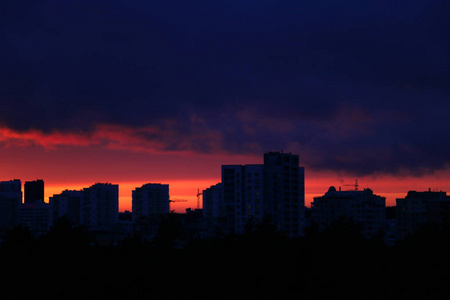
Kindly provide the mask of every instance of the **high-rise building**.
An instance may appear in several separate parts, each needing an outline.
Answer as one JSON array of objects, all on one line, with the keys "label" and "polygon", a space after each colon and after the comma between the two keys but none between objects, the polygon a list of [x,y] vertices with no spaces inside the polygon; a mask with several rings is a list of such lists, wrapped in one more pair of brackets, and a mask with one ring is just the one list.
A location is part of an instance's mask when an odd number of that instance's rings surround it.
[{"label": "high-rise building", "polygon": [[223,220],[224,229],[226,233],[232,233],[243,234],[246,225],[250,219],[254,219],[261,220],[263,216],[263,165],[222,165],[222,172],[223,196],[223,204],[220,214]]},{"label": "high-rise building", "polygon": [[367,239],[385,231],[385,219],[386,213],[385,198],[374,194],[371,189],[345,191],[337,190],[332,186],[322,197],[315,197],[311,207],[311,220],[317,224],[320,230],[327,228],[334,222],[342,218],[346,218],[363,226],[362,233]]},{"label": "high-rise building", "polygon": [[264,184],[265,206],[266,214],[270,216],[279,230],[286,233],[291,237],[302,235],[305,224],[305,211],[304,168],[299,166],[299,156],[288,153],[272,152],[264,153]]},{"label": "high-rise building", "polygon": [[203,201],[202,210],[203,217],[208,220],[211,225],[218,222],[220,215],[220,213],[223,209],[223,186],[222,182],[212,186],[202,191]]},{"label": "high-rise building", "polygon": [[246,165],[222,165],[222,172],[223,196],[220,214],[225,232],[243,233],[246,225],[250,220],[259,221],[265,217],[269,217],[278,230],[286,234],[290,237],[302,236],[305,222],[304,209],[304,168],[299,166],[299,156],[288,153],[270,152],[264,154],[264,164]]},{"label": "high-rise building", "polygon": [[34,181],[26,181],[24,185],[25,196],[25,200],[24,202],[25,204],[29,204],[37,202],[40,203],[44,203],[44,181],[40,179],[38,179]]},{"label": "high-rise building", "polygon": [[39,235],[44,234],[48,232],[53,222],[52,216],[51,207],[49,203],[39,202],[33,203],[25,203],[20,205],[19,212],[19,223],[23,226],[28,227],[31,232],[35,235]]},{"label": "high-rise building", "polygon": [[81,219],[81,213],[82,209],[81,206],[83,202],[84,195],[84,191],[66,190],[60,194],[56,194],[49,198],[49,202],[52,208],[53,220],[57,220],[58,218],[65,217],[74,225],[80,225]]},{"label": "high-rise building", "polygon": [[396,198],[396,213],[397,219],[398,239],[403,240],[410,235],[414,234],[419,227],[426,224],[434,224],[438,226],[446,225],[450,225],[450,197],[445,192],[441,191],[430,191],[420,192],[410,190],[405,198]]},{"label": "high-rise building", "polygon": [[10,228],[18,224],[19,220],[19,207],[22,202],[22,193],[21,180],[16,179],[9,181],[4,181],[0,182],[0,228]]},{"label": "high-rise building", "polygon": [[152,219],[159,222],[160,218],[165,215],[169,214],[169,184],[152,183],[148,183],[132,191],[132,207],[133,223],[143,219]]},{"label": "high-rise building", "polygon": [[90,187],[83,189],[83,196],[81,204],[81,214],[80,218],[81,224],[92,230],[112,230],[118,221],[118,191],[119,189],[118,185],[114,185],[109,183],[96,183]]}]

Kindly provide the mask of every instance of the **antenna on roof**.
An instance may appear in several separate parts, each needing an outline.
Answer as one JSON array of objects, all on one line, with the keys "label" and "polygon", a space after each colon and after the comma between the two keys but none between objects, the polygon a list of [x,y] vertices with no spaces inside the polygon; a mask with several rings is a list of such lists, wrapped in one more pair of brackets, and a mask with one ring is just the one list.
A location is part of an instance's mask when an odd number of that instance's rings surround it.
[{"label": "antenna on roof", "polygon": [[343,186],[353,186],[355,189],[355,191],[358,191],[359,184],[358,183],[357,179],[355,180],[355,184],[348,184]]}]

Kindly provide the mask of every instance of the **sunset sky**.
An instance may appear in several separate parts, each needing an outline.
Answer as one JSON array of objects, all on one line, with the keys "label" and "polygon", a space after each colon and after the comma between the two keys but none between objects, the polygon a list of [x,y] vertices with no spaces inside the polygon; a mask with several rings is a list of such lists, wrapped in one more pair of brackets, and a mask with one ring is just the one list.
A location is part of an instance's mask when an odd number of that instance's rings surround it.
[{"label": "sunset sky", "polygon": [[131,210],[131,190],[148,182],[169,184],[171,198],[189,201],[172,203],[172,208],[181,212],[187,207],[196,207],[196,192],[219,182],[221,165],[262,163],[264,151],[282,151],[299,155],[306,174],[306,203],[308,207],[313,196],[325,193],[330,185],[347,189],[358,179],[361,188],[371,187],[375,193],[386,197],[388,206],[395,204],[395,197],[404,197],[408,190],[442,190],[450,192],[450,58],[450,2],[445,0],[403,1],[381,0],[261,1],[173,1],[49,0],[16,1],[0,1],[0,180],[45,180],[46,198],[65,189],[80,189],[98,182],[119,183],[119,210]]}]

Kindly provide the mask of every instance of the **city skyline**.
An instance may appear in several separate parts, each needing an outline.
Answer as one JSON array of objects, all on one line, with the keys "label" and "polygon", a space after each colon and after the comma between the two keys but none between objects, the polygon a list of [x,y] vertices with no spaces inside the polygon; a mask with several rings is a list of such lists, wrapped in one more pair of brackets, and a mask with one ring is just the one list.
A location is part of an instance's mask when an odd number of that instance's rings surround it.
[{"label": "city skyline", "polygon": [[82,5],[76,1],[27,1],[23,3],[6,0],[0,6],[0,136],[0,179],[19,178],[24,181],[42,178],[46,181],[46,198],[67,188],[76,189],[98,182],[113,182],[120,185],[121,211],[131,208],[131,190],[148,182],[171,183],[171,197],[190,200],[174,204],[178,208],[196,207],[196,192],[220,182],[220,165],[261,163],[260,152],[281,151],[299,154],[305,170],[306,205],[333,186],[352,184],[357,178],[362,187],[369,187],[391,204],[409,190],[450,190],[450,158],[447,149],[450,144],[448,113],[450,109],[449,71],[448,4],[440,0],[412,0],[406,4],[389,1],[294,1],[283,3],[268,1],[231,1],[157,2],[96,0]]},{"label": "city skyline", "polygon": [[[355,179],[360,190],[367,188],[374,190],[378,194],[386,198],[386,206],[395,206],[396,199],[404,197],[409,191],[425,191],[429,190],[438,191],[447,191],[447,180],[442,180],[443,184],[433,176],[425,177],[416,177],[414,182],[408,178],[398,179],[394,182],[388,179],[369,178],[370,182],[366,182],[367,177],[357,178],[346,177],[346,180],[339,176],[330,176],[320,179],[312,180],[308,180],[308,170],[305,168],[305,206],[309,208],[315,197],[322,196],[331,185],[343,190],[355,190]],[[166,184],[170,185],[170,200],[184,200],[179,202],[175,201],[171,203],[171,209],[178,213],[183,213],[188,208],[194,209],[197,208],[197,192],[208,188],[221,182],[220,168],[225,165],[223,164],[218,167],[219,175],[217,179],[189,180],[159,181],[155,178],[153,181],[119,182],[108,180],[100,180],[83,183],[71,183],[66,180],[62,180],[66,185],[54,185],[50,184],[44,178],[45,186],[44,192],[45,194],[44,201],[48,204],[49,198],[66,190],[81,190],[96,183],[110,183],[119,185],[119,212],[132,211],[132,191],[141,186],[149,183]],[[23,200],[25,199],[24,186],[26,181],[33,181],[39,178],[43,179],[42,175],[37,177],[25,179],[19,178],[0,178],[2,180],[9,180],[18,179],[22,181]],[[262,158],[260,153],[259,159],[230,164],[228,165],[249,165],[262,163]],[[200,201],[200,208],[202,208],[202,201]],[[309,185],[312,181],[313,186]],[[389,192],[381,192],[383,190]],[[300,164],[302,165],[301,157]]]},{"label": "city skyline", "polygon": [[299,155],[285,152],[265,152],[263,156],[263,164],[221,165],[221,182],[197,192],[197,197],[203,195],[202,199],[197,198],[197,209],[188,208],[181,212],[171,207],[171,203],[188,202],[188,199],[176,199],[170,196],[170,184],[152,182],[136,187],[132,192],[132,207],[130,211],[120,212],[119,203],[119,185],[107,182],[98,182],[82,189],[72,190],[67,189],[50,197],[48,204],[43,201],[44,189],[44,180],[40,179],[24,182],[24,192],[20,179],[0,181],[0,198],[2,206],[2,229],[6,232],[17,225],[26,227],[36,236],[47,234],[54,224],[67,221],[74,226],[82,226],[92,232],[96,232],[97,238],[101,239],[101,232],[107,233],[109,241],[116,243],[125,236],[136,233],[142,234],[144,239],[152,240],[160,232],[171,232],[177,228],[173,222],[177,217],[189,235],[205,238],[219,233],[243,235],[251,229],[269,222],[276,231],[290,238],[302,237],[306,231],[315,230],[315,225],[320,232],[334,226],[334,222],[343,221],[362,226],[359,230],[365,239],[381,238],[388,245],[392,245],[398,240],[403,240],[422,226],[433,224],[442,228],[447,227],[450,198],[445,191],[435,191],[430,188],[426,191],[409,190],[404,198],[398,197],[394,206],[386,203],[386,197],[376,194],[372,189],[362,187],[357,180],[352,184],[336,187],[331,185],[324,194],[314,198],[309,209],[305,209],[305,168],[301,166]]}]

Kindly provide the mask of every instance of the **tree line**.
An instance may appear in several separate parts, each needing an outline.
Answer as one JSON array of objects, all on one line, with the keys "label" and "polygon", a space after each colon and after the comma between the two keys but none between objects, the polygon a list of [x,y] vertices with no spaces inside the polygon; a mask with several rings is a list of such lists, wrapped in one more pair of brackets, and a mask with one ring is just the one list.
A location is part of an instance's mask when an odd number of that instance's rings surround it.
[{"label": "tree line", "polygon": [[444,299],[450,296],[447,286],[450,279],[449,271],[450,230],[429,225],[423,227],[407,240],[392,246],[385,245],[381,238],[366,239],[361,235],[359,225],[345,219],[339,220],[323,231],[318,231],[314,225],[306,228],[305,235],[296,239],[290,239],[278,231],[269,220],[249,225],[243,235],[227,235],[218,233],[213,237],[206,239],[192,238],[180,247],[177,242],[183,233],[183,227],[176,219],[169,217],[161,223],[159,232],[152,241],[146,241],[138,234],[130,235],[115,246],[97,246],[93,234],[80,227],[75,227],[66,219],[59,219],[47,234],[34,238],[26,228],[16,227],[5,232],[2,238],[0,256],[3,276],[0,299],[228,299],[236,297],[262,299]]}]

